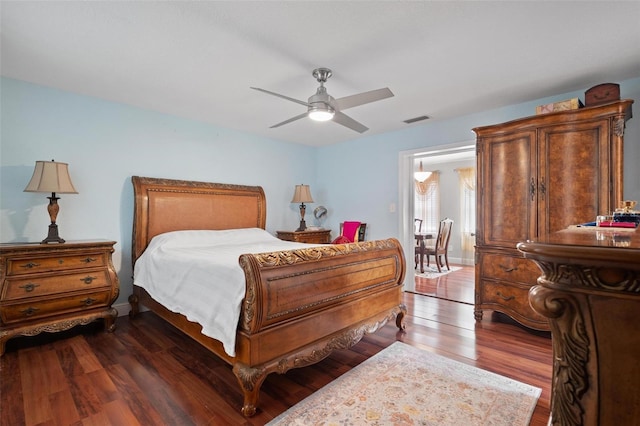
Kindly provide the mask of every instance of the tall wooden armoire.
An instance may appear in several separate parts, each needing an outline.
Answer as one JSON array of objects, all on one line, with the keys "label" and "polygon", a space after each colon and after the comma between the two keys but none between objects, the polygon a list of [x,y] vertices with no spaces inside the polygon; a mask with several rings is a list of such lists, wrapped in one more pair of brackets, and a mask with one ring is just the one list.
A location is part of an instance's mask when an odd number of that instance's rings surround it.
[{"label": "tall wooden armoire", "polygon": [[475,319],[481,320],[485,309],[502,312],[524,325],[537,330],[550,330],[547,319],[533,311],[528,302],[528,290],[535,284],[541,270],[531,261],[523,258],[516,248],[516,244],[577,224],[594,221],[597,215],[612,212],[621,204],[623,193],[623,139],[625,123],[631,116],[632,100],[622,100],[602,105],[529,117],[500,124],[472,129],[477,135],[477,210]]}]

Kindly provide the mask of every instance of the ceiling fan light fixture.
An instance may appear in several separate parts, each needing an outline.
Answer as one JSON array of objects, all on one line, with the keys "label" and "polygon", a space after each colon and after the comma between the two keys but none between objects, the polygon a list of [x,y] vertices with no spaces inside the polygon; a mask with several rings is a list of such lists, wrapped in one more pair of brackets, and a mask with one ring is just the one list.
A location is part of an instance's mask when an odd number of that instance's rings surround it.
[{"label": "ceiling fan light fixture", "polygon": [[322,122],[323,121],[329,121],[334,117],[335,111],[331,106],[324,104],[319,105],[313,105],[309,107],[308,112],[308,117],[313,120]]}]

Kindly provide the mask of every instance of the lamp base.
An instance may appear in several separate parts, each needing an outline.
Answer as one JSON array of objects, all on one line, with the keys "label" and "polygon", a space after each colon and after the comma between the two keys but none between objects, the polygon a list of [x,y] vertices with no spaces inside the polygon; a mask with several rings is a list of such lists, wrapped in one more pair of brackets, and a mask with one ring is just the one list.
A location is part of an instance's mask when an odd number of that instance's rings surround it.
[{"label": "lamp base", "polygon": [[48,235],[45,239],[41,241],[41,244],[56,243],[63,243],[66,241],[58,236],[58,228],[57,224],[53,223],[49,225]]},{"label": "lamp base", "polygon": [[297,231],[296,232],[306,231],[306,223],[304,219],[303,218],[300,222],[299,228],[295,230]]}]

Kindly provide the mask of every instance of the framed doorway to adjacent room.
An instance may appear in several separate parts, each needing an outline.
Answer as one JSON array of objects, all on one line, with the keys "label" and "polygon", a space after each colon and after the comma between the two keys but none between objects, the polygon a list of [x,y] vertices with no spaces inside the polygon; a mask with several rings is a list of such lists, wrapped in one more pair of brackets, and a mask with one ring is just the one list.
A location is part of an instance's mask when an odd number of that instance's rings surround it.
[{"label": "framed doorway to adjacent room", "polygon": [[[448,217],[454,219],[454,229],[450,240],[449,260],[451,264],[473,267],[475,236],[475,172],[476,156],[475,141],[467,141],[459,143],[399,152],[399,229],[403,247],[413,247],[415,243],[415,223],[416,215],[420,215],[423,220],[431,217],[436,224],[441,218]],[[417,206],[421,199],[416,194],[416,186],[413,173],[418,170],[420,162],[422,162],[423,171],[430,171],[438,173],[439,199],[438,211],[425,215],[424,205]],[[414,291],[416,279],[413,255],[413,250],[407,250],[407,273],[405,279],[405,290]],[[465,190],[462,185],[463,171],[468,173],[471,168],[472,176],[465,176],[471,186]],[[422,232],[431,232],[427,225]],[[467,201],[462,201],[465,195],[466,191]],[[473,286],[473,281],[468,285]]]}]

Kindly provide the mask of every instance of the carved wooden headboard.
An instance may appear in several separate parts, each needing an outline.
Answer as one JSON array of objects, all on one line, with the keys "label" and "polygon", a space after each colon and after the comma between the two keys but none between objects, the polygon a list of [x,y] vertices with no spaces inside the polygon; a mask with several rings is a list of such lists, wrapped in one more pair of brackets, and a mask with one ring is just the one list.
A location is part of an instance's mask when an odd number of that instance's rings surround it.
[{"label": "carved wooden headboard", "polygon": [[245,228],[255,227],[265,229],[266,223],[266,200],[262,187],[153,178],[133,176],[132,181],[134,189],[134,214],[132,244],[132,253],[133,263],[142,254],[153,237],[162,233],[179,230],[193,230],[198,229],[215,230]]}]

